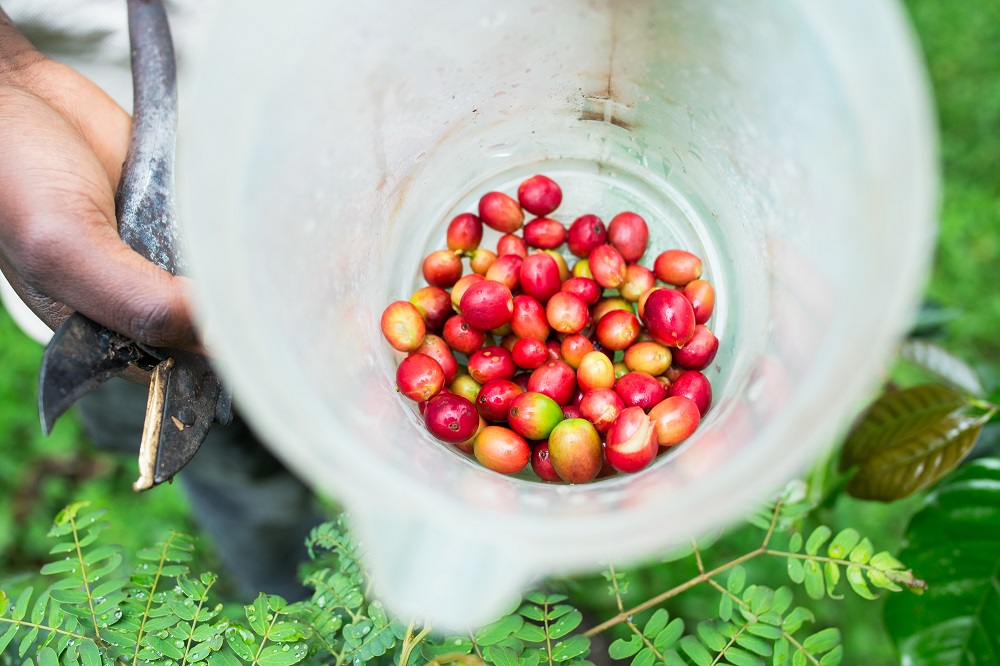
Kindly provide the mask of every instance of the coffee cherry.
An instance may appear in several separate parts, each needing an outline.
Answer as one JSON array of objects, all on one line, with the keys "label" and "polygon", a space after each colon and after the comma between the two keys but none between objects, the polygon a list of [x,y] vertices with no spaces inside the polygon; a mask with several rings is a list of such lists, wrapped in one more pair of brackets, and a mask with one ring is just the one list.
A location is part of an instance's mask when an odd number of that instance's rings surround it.
[{"label": "coffee cherry", "polygon": [[579,333],[586,325],[590,315],[587,305],[583,299],[576,295],[571,293],[561,291],[552,295],[546,306],[546,317],[550,326],[559,333],[572,334]]},{"label": "coffee cherry", "polygon": [[656,378],[644,372],[633,371],[626,374],[617,380],[614,387],[615,392],[621,397],[624,404],[628,407],[638,406],[647,412],[667,397],[667,392]]},{"label": "coffee cherry", "polygon": [[570,366],[563,361],[556,360],[548,362],[533,371],[528,382],[528,388],[530,392],[535,392],[544,394],[556,401],[560,406],[570,403],[576,389],[576,374]]},{"label": "coffee cherry", "polygon": [[507,417],[510,427],[516,432],[527,439],[536,440],[542,440],[547,438],[554,427],[563,419],[561,406],[549,396],[531,391],[514,396],[510,402]]},{"label": "coffee cherry", "polygon": [[502,192],[489,192],[480,199],[478,209],[480,218],[484,224],[502,233],[511,233],[521,228],[524,221],[524,215],[518,202]]},{"label": "coffee cherry", "polygon": [[527,246],[521,237],[511,234],[506,234],[498,240],[497,249],[497,255],[500,257],[511,254],[524,258],[528,257],[528,251]]},{"label": "coffee cherry", "polygon": [[566,482],[576,484],[589,482],[595,478],[600,470],[603,462],[603,456],[600,436],[592,424],[584,419],[569,419],[560,422],[549,435],[548,444],[550,462],[560,478]]},{"label": "coffee cherry", "polygon": [[416,402],[424,402],[439,393],[445,384],[445,375],[440,365],[432,358],[423,354],[412,354],[404,359],[397,368],[396,375],[396,382],[398,390],[406,397]]},{"label": "coffee cherry", "polygon": [[556,472],[551,462],[549,455],[548,443],[547,442],[541,442],[533,447],[530,461],[532,469],[537,476],[544,481],[553,482],[559,482],[562,480]]},{"label": "coffee cherry", "polygon": [[589,266],[589,260],[586,258],[582,258],[575,263],[572,269],[571,273],[573,277],[581,277],[589,279],[593,279],[593,276]]},{"label": "coffee cherry", "polygon": [[513,298],[509,289],[502,283],[486,279],[469,287],[461,298],[460,309],[462,316],[473,326],[482,330],[490,330],[498,328],[509,321],[513,312]]},{"label": "coffee cherry", "polygon": [[663,251],[654,261],[654,273],[659,280],[674,286],[682,287],[702,276],[702,262],[697,256],[687,251],[676,249]]},{"label": "coffee cherry", "polygon": [[520,285],[520,268],[523,260],[519,255],[509,254],[498,258],[485,273],[486,279],[499,282],[503,284],[512,292],[516,291]]},{"label": "coffee cherry", "polygon": [[486,426],[477,436],[474,443],[474,455],[481,464],[488,469],[504,474],[514,474],[524,469],[529,462],[531,450],[524,438],[508,428],[500,426]]},{"label": "coffee cherry", "polygon": [[392,347],[403,352],[410,352],[416,350],[421,344],[426,333],[426,325],[423,317],[417,307],[406,301],[396,301],[388,306],[383,312],[380,323],[380,327],[383,335]]},{"label": "coffee cherry", "polygon": [[472,326],[460,315],[453,315],[445,324],[442,335],[446,343],[455,351],[468,356],[472,354],[483,346],[486,338],[485,332]]},{"label": "coffee cherry", "polygon": [[596,325],[599,324],[601,319],[610,312],[618,310],[622,310],[632,313],[632,306],[622,298],[613,296],[601,298],[591,309],[591,315]]},{"label": "coffee cherry", "polygon": [[621,296],[626,300],[630,302],[637,302],[643,293],[655,286],[655,276],[649,269],[637,264],[627,265],[625,281],[619,289]]},{"label": "coffee cherry", "polygon": [[582,412],[578,406],[571,404],[562,406],[563,419],[576,418],[583,418]]},{"label": "coffee cherry", "polygon": [[599,388],[612,388],[615,383],[613,362],[606,354],[595,350],[584,355],[580,362],[576,372],[576,380],[581,390],[586,392]]},{"label": "coffee cherry", "polygon": [[414,305],[423,317],[428,331],[440,332],[448,318],[453,315],[449,293],[440,287],[426,286],[416,290],[409,300]]},{"label": "coffee cherry", "polygon": [[560,222],[544,217],[539,217],[525,224],[522,233],[525,244],[532,248],[545,249],[554,249],[560,247],[565,241],[567,231]]},{"label": "coffee cherry", "polygon": [[553,258],[557,266],[559,277],[560,285],[573,276],[563,256],[556,250],[550,249],[546,249],[541,251]]},{"label": "coffee cherry", "polygon": [[595,215],[587,214],[576,219],[571,225],[567,234],[567,242],[570,252],[578,257],[587,258],[592,249],[607,242],[607,231],[603,222]]},{"label": "coffee cherry", "polygon": [[593,280],[589,278],[572,277],[562,283],[560,290],[564,292],[572,293],[582,298],[587,305],[592,306],[596,304],[600,299],[602,291],[599,285]]},{"label": "coffee cherry", "polygon": [[548,358],[548,353],[546,344],[538,339],[532,338],[520,338],[515,342],[511,351],[515,364],[519,367],[525,369],[532,370],[544,364]]},{"label": "coffee cherry", "polygon": [[715,301],[715,294],[714,289],[708,281],[698,279],[690,282],[684,287],[682,292],[687,299],[691,302],[695,315],[695,320],[697,324],[705,324],[709,319],[713,313]]},{"label": "coffee cherry", "polygon": [[467,367],[464,372],[461,370],[447,387],[450,392],[465,398],[471,403],[475,402],[482,385],[475,381],[471,376],[467,374]]},{"label": "coffee cherry", "polygon": [[610,245],[598,245],[591,250],[588,259],[588,264],[594,280],[602,287],[608,289],[617,289],[624,283],[626,274],[626,262],[618,250]]},{"label": "coffee cherry", "polygon": [[468,360],[468,368],[470,376],[478,382],[484,384],[495,379],[512,379],[517,369],[510,352],[500,346],[488,346],[476,351]]},{"label": "coffee cherry", "polygon": [[670,289],[660,289],[652,292],[646,300],[643,315],[648,332],[657,343],[672,347],[680,347],[687,343],[694,333],[695,326],[694,313],[690,303],[680,292]]},{"label": "coffee cherry", "polygon": [[474,273],[485,276],[491,266],[497,259],[497,255],[492,251],[480,248],[473,251],[469,254],[470,260],[470,267]]},{"label": "coffee cherry", "polygon": [[474,436],[479,426],[479,415],[473,405],[463,397],[448,393],[443,393],[434,397],[427,403],[424,414],[424,419],[427,429],[436,437],[450,443],[459,443],[467,440]]},{"label": "coffee cherry", "polygon": [[590,421],[603,436],[608,431],[621,412],[625,409],[625,405],[618,394],[614,390],[606,388],[596,388],[584,393],[580,406],[583,417]]},{"label": "coffee cherry", "polygon": [[445,375],[445,383],[448,384],[452,382],[456,376],[458,371],[458,363],[445,340],[440,337],[433,334],[427,334],[421,344],[414,352],[427,355],[437,361]]},{"label": "coffee cherry", "polygon": [[671,365],[672,357],[670,349],[655,342],[636,342],[624,351],[623,362],[630,371],[640,371],[655,376],[663,375]]},{"label": "coffee cherry", "polygon": [[659,447],[655,431],[649,418],[640,407],[630,407],[622,411],[608,432],[605,449],[605,454],[609,463],[617,470],[624,473],[634,473],[646,467],[655,457]]},{"label": "coffee cherry", "polygon": [[543,175],[536,175],[527,179],[520,184],[517,191],[518,199],[521,207],[536,216],[544,216],[550,214],[560,205],[562,198],[561,188],[551,179]]},{"label": "coffee cherry", "polygon": [[507,421],[510,406],[515,397],[522,394],[523,390],[513,381],[502,379],[495,379],[484,384],[475,401],[475,405],[480,415],[488,421],[497,422]]},{"label": "coffee cherry", "polygon": [[463,269],[461,259],[455,252],[448,250],[440,250],[430,253],[424,260],[422,267],[423,275],[428,284],[443,288],[452,287],[462,275]]},{"label": "coffee cherry", "polygon": [[653,423],[659,445],[665,447],[673,446],[685,440],[692,435],[699,424],[701,415],[697,405],[690,399],[681,395],[674,395],[667,398],[655,406],[649,413],[649,419]]},{"label": "coffee cherry", "polygon": [[674,352],[674,361],[678,366],[691,370],[702,370],[710,365],[717,353],[719,342],[715,335],[704,325],[698,323],[692,336],[685,345]]},{"label": "coffee cherry", "polygon": [[559,292],[561,284],[558,267],[555,261],[550,255],[543,253],[538,253],[529,256],[522,262],[519,273],[520,285],[523,293],[534,298],[541,304],[546,304],[551,296]]},{"label": "coffee cherry", "polygon": [[644,219],[636,213],[630,212],[624,212],[615,216],[610,222],[607,229],[608,237],[608,242],[620,252],[626,263],[631,264],[637,262],[643,255],[647,247],[649,235],[647,225]]},{"label": "coffee cherry", "polygon": [[560,346],[560,351],[562,358],[571,368],[578,369],[581,361],[586,354],[594,350],[593,345],[589,339],[583,335],[579,334],[574,334],[564,338]]},{"label": "coffee cherry", "polygon": [[707,413],[712,401],[712,391],[710,383],[702,373],[696,370],[690,370],[682,373],[672,382],[668,392],[669,396],[684,396],[694,401],[702,417]]},{"label": "coffee cherry", "polygon": [[605,315],[597,322],[596,331],[597,340],[607,349],[614,351],[624,350],[631,346],[641,330],[639,320],[630,312],[626,310],[613,310]]},{"label": "coffee cherry", "polygon": [[513,311],[510,322],[513,333],[520,338],[533,338],[543,341],[547,340],[551,330],[547,320],[545,308],[533,297],[521,294],[513,298]]},{"label": "coffee cherry", "polygon": [[481,219],[470,213],[462,213],[454,218],[449,224],[446,234],[446,242],[449,249],[455,251],[463,251],[468,252],[477,249],[483,236],[483,227]]},{"label": "coffee cherry", "polygon": [[452,305],[455,310],[460,310],[461,300],[467,290],[473,285],[483,281],[485,278],[481,275],[473,273],[461,277],[454,285],[451,292],[451,301]]}]

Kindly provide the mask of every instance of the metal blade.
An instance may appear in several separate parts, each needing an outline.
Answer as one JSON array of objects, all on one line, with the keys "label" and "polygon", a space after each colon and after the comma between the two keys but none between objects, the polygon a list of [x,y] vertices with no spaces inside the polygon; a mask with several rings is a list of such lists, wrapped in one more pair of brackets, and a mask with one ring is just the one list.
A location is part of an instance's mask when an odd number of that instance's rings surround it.
[{"label": "metal blade", "polygon": [[145,490],[170,479],[184,467],[198,451],[217,415],[221,388],[207,360],[200,355],[176,351],[173,357],[160,364],[154,372],[147,409],[147,420],[140,449],[140,477],[133,486],[136,491]]},{"label": "metal blade", "polygon": [[78,399],[113,377],[122,373],[129,365],[137,362],[145,357],[145,353],[137,347],[133,341],[110,330],[77,313],[70,316],[57,330],[45,350],[41,363],[38,387],[38,408],[42,429],[47,436],[57,419]]}]

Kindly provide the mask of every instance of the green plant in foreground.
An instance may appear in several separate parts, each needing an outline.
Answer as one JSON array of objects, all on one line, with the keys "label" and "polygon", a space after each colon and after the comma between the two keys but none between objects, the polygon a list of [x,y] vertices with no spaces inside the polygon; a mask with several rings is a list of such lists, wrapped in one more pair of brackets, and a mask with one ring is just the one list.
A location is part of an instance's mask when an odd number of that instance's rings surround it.
[{"label": "green plant in foreground", "polygon": [[[0,653],[35,656],[25,663],[136,664],[156,663],[285,666],[301,662],[359,666],[366,664],[493,664],[497,666],[522,666],[588,664],[593,636],[617,625],[627,627],[632,637],[612,642],[608,654],[615,659],[631,658],[633,666],[667,665],[836,664],[841,661],[840,633],[835,627],[809,633],[804,626],[815,619],[807,607],[795,604],[793,589],[749,580],[743,564],[760,556],[784,559],[790,580],[814,599],[839,597],[840,580],[862,598],[875,598],[872,588],[921,590],[925,585],[887,552],[876,552],[869,540],[850,528],[836,533],[824,525],[805,535],[796,526],[812,507],[805,499],[803,483],[792,483],[781,496],[750,519],[764,533],[759,547],[710,568],[706,563],[707,551],[694,544],[689,555],[697,562],[699,575],[628,609],[621,598],[629,575],[609,565],[606,576],[619,613],[595,626],[582,630],[583,616],[563,595],[536,589],[494,623],[456,635],[438,635],[430,625],[393,619],[370,593],[357,544],[352,541],[342,519],[316,528],[307,542],[316,567],[304,582],[315,590],[310,600],[289,604],[277,596],[261,594],[239,618],[227,619],[210,599],[216,576],[190,572],[191,538],[177,534],[137,554],[138,566],[127,576],[119,547],[100,543],[103,511],[89,510],[83,502],[69,506],[57,516],[49,535],[57,540],[50,552],[57,557],[41,571],[56,580],[37,596],[29,587],[10,600],[0,591]],[[718,614],[689,628],[662,606],[672,598],[702,584],[719,593]],[[641,626],[634,621],[636,613],[656,609]]]}]

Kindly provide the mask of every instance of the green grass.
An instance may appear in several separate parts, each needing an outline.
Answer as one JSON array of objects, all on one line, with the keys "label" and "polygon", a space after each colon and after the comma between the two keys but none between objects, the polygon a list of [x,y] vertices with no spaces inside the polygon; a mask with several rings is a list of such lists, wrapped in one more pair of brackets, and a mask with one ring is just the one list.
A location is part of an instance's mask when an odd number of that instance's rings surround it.
[{"label": "green grass", "polygon": [[[927,292],[929,299],[961,313],[945,325],[944,345],[977,366],[990,389],[1000,382],[1000,291],[996,274],[1000,267],[1000,0],[953,1],[937,0],[909,0],[905,1],[926,56],[940,120],[942,165],[944,178],[939,244]],[[138,497],[129,490],[135,473],[134,460],[94,452],[71,417],[62,421],[49,439],[41,436],[34,407],[36,374],[42,349],[19,333],[7,314],[0,309],[0,551],[0,580],[34,572],[49,548],[44,536],[54,512],[71,501],[84,498],[111,509],[109,538],[123,544],[127,552],[156,541],[168,528],[196,533],[180,489],[168,486]],[[819,624],[838,624],[843,630],[846,651],[844,663],[872,666],[895,663],[895,653],[882,627],[881,604],[847,600],[817,605]],[[871,536],[881,549],[897,546],[915,502],[878,505],[841,497],[823,508],[815,518],[839,527],[853,525]],[[639,601],[691,573],[673,564],[645,568],[634,576],[629,599]],[[709,595],[683,595],[671,612],[692,617],[714,612]],[[578,578],[573,585],[578,593],[592,599],[595,612],[608,603],[602,579]],[[749,534],[737,530],[720,543],[721,556],[745,547]],[[207,568],[217,568],[206,549]],[[777,584],[783,572],[773,570]]]}]

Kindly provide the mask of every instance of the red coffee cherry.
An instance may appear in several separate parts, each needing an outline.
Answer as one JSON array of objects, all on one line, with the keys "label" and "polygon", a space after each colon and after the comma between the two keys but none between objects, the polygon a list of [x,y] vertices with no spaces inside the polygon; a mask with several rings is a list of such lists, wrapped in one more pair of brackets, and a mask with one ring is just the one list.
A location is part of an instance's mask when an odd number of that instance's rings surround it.
[{"label": "red coffee cherry", "polygon": [[577,218],[571,225],[567,234],[567,242],[570,252],[578,257],[587,258],[592,249],[607,242],[608,235],[604,223],[595,215],[588,214]]},{"label": "red coffee cherry", "polygon": [[654,261],[654,272],[657,278],[666,283],[675,286],[682,287],[702,276],[702,263],[700,258],[689,252],[677,249],[663,251]]},{"label": "red coffee cherry", "polygon": [[541,249],[554,249],[560,247],[565,241],[567,233],[565,227],[557,221],[544,217],[539,217],[527,223],[523,229],[523,237],[525,242],[529,247]]},{"label": "red coffee cherry", "polygon": [[637,262],[642,256],[647,248],[649,236],[648,227],[644,219],[636,213],[630,212],[624,212],[615,216],[608,225],[608,242],[620,252],[626,263],[631,264]]},{"label": "red coffee cherry", "polygon": [[551,432],[548,440],[549,458],[555,471],[562,480],[574,484],[585,483],[593,480],[601,469],[603,461],[603,455],[600,435],[591,423],[584,419],[568,419],[560,422]]},{"label": "red coffee cherry", "polygon": [[439,393],[445,384],[445,375],[439,364],[432,358],[423,354],[412,354],[404,359],[397,368],[396,375],[396,382],[398,390],[406,397],[416,402],[424,402]]},{"label": "red coffee cherry", "polygon": [[472,326],[461,315],[453,315],[445,324],[442,335],[446,343],[455,351],[466,355],[470,355],[483,346],[486,336],[485,332]]},{"label": "red coffee cherry", "polygon": [[668,391],[670,396],[684,396],[694,401],[702,417],[707,413],[712,401],[712,389],[709,381],[700,371],[690,370],[682,373],[672,382]]},{"label": "red coffee cherry", "polygon": [[436,395],[427,404],[424,411],[424,421],[429,432],[436,437],[447,442],[454,443],[464,442],[476,434],[480,422],[479,415],[471,403],[463,397],[449,393]]},{"label": "red coffee cherry", "polygon": [[644,306],[643,316],[648,332],[655,341],[670,347],[680,347],[686,344],[693,335],[695,328],[694,312],[689,301],[678,291],[671,289],[660,289],[652,292],[646,300]]},{"label": "red coffee cherry", "polygon": [[430,253],[424,260],[422,267],[422,273],[428,284],[443,288],[452,287],[462,275],[463,269],[461,259],[455,252],[448,250],[440,250]]},{"label": "red coffee cherry", "polygon": [[493,330],[508,322],[513,314],[513,298],[510,290],[504,284],[487,279],[470,286],[461,298],[460,305],[461,314],[472,326],[484,330]]},{"label": "red coffee cherry", "polygon": [[695,315],[695,320],[697,324],[705,324],[709,319],[713,313],[715,301],[715,291],[711,284],[707,281],[699,279],[690,282],[684,287],[682,292],[687,299],[691,302]]},{"label": "red coffee cherry", "polygon": [[524,215],[518,202],[502,192],[489,192],[480,199],[478,209],[480,218],[484,224],[502,233],[511,233],[521,228],[524,221]]},{"label": "red coffee cherry", "polygon": [[624,473],[635,473],[649,465],[655,457],[659,447],[655,430],[645,412],[640,407],[630,407],[622,411],[608,432],[605,449],[605,454],[609,463],[617,470]]},{"label": "red coffee cherry", "polygon": [[557,183],[544,175],[536,175],[527,179],[520,184],[517,191],[519,203],[523,209],[537,216],[545,216],[553,212],[560,205],[562,198],[562,191]]},{"label": "red coffee cherry", "polygon": [[673,355],[674,361],[678,366],[691,370],[703,370],[711,364],[715,357],[719,346],[719,342],[715,335],[704,325],[698,323],[692,336],[684,346],[676,350]]},{"label": "red coffee cherry", "polygon": [[443,288],[432,286],[426,286],[416,290],[409,300],[418,309],[424,320],[428,331],[440,332],[448,318],[454,314],[451,306],[450,295]]},{"label": "red coffee cherry", "polygon": [[483,225],[481,219],[470,213],[462,213],[454,218],[449,224],[446,234],[446,242],[449,249],[457,251],[472,251],[479,247],[483,233]]},{"label": "red coffee cherry", "polygon": [[529,462],[531,450],[524,438],[508,428],[500,426],[486,426],[477,436],[474,443],[474,455],[483,466],[491,470],[504,474],[514,474],[524,469]]},{"label": "red coffee cherry", "polygon": [[649,413],[650,420],[654,425],[659,445],[663,447],[673,446],[682,442],[693,434],[700,422],[701,414],[696,404],[690,399],[681,395],[675,395],[667,398],[655,406]]}]

